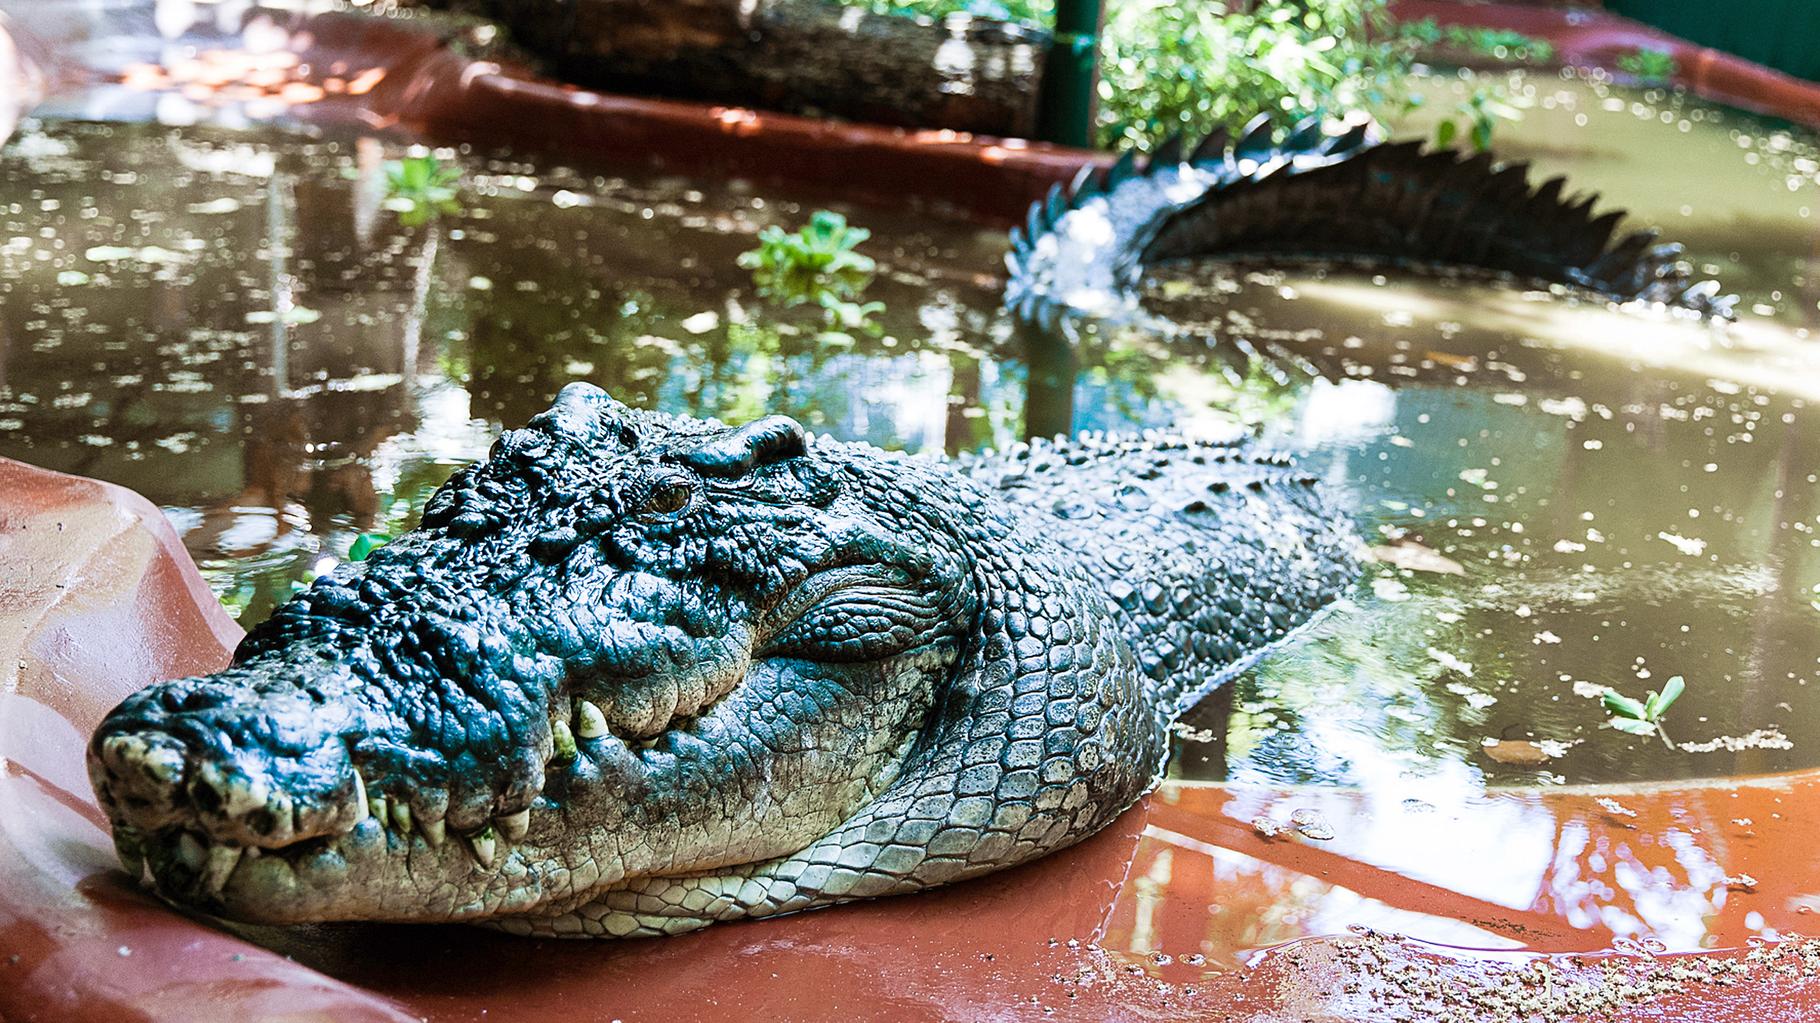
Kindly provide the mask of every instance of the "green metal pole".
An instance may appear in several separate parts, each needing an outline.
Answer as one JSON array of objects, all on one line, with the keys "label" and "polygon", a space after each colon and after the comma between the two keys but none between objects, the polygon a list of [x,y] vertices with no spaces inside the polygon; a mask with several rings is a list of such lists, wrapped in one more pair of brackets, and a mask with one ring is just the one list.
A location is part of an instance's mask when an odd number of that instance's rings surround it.
[{"label": "green metal pole", "polygon": [[1046,57],[1038,103],[1037,137],[1043,140],[1068,145],[1085,147],[1091,144],[1098,74],[1099,40],[1103,11],[1101,0],[1056,0],[1052,45]]}]

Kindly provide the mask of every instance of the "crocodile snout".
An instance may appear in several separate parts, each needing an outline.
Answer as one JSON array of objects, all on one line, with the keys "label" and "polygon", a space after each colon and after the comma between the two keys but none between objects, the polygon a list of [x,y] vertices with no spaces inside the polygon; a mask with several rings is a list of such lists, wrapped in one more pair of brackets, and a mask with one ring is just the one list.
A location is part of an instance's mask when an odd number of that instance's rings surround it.
[{"label": "crocodile snout", "polygon": [[90,747],[89,768],[99,799],[114,821],[144,835],[181,829],[200,841],[242,847],[274,847],[349,829],[362,817],[360,783],[344,740],[335,730],[281,719],[307,711],[257,700],[249,705],[226,703],[199,709],[167,710],[145,701],[121,707],[102,724]]}]

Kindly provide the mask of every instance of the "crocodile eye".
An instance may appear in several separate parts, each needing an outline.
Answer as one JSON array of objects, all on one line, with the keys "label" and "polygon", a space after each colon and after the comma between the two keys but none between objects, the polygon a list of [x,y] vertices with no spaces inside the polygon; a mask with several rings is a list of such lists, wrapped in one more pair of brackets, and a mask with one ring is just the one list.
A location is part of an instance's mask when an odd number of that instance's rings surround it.
[{"label": "crocodile eye", "polygon": [[659,516],[676,514],[687,507],[692,496],[692,491],[688,484],[680,480],[671,479],[659,482],[650,489],[639,509],[640,515]]}]

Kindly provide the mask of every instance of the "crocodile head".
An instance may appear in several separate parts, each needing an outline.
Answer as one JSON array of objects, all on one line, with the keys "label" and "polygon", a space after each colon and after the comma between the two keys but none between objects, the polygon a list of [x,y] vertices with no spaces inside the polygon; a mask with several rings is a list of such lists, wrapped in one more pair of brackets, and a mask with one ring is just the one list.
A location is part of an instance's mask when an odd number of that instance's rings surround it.
[{"label": "crocodile head", "polygon": [[559,914],[616,885],[755,862],[799,849],[831,830],[893,778],[909,752],[979,604],[959,542],[903,491],[869,486],[838,444],[812,444],[795,421],[771,416],[739,428],[630,410],[590,385],[572,384],[526,428],[504,434],[487,460],[461,471],[428,502],[421,528],[316,582],[248,636],[224,672],[158,684],[129,697],[102,722],[89,747],[89,772],[126,866],[167,898],[231,918],[271,922],[349,919],[442,921]]}]

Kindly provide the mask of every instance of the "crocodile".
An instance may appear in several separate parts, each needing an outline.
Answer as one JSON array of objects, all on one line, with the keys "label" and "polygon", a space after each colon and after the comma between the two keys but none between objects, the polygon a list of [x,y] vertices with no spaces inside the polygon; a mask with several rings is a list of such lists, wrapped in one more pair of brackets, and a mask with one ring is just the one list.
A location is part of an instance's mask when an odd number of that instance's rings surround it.
[{"label": "crocodile", "polygon": [[1498,276],[1567,290],[1614,303],[1659,306],[1678,314],[1720,321],[1731,319],[1737,299],[1713,280],[1696,280],[1681,244],[1661,241],[1650,227],[1616,235],[1624,211],[1594,212],[1597,195],[1571,196],[1561,176],[1532,187],[1527,162],[1498,164],[1491,153],[1425,148],[1421,140],[1387,141],[1373,121],[1356,119],[1334,124],[1313,117],[1286,124],[1261,114],[1235,135],[1216,130],[1191,147],[1181,135],[1170,137],[1144,158],[1128,149],[1111,166],[1084,165],[1068,185],[1055,184],[1012,233],[1004,302],[1023,320],[1072,333],[1085,323],[1131,324],[1168,335],[1173,325],[1144,309],[1141,284],[1146,270],[1166,264],[1349,262],[1387,268]]},{"label": "crocodile", "polygon": [[436,491],[415,531],[319,579],[250,632],[220,673],[159,683],[130,696],[101,722],[88,747],[88,769],[123,863],[163,898],[229,919],[279,923],[338,920],[469,921],[520,934],[615,937],[662,934],[927,888],[1026,862],[1093,835],[1159,781],[1171,722],[1186,708],[1341,598],[1357,573],[1356,536],[1307,471],[1242,439],[1086,435],[945,461],[811,436],[793,419],[772,415],[739,426],[628,408],[590,384],[570,383],[542,413]]},{"label": "crocodile", "polygon": [[[1358,571],[1356,535],[1305,470],[1240,438],[1078,436],[942,462],[816,437],[781,415],[737,426],[629,408],[578,382],[433,495],[416,530],[317,581],[250,632],[222,672],[149,686],[109,713],[89,742],[88,769],[123,863],[163,898],[231,919],[278,923],[342,920],[469,921],[520,934],[599,938],[665,934],[928,888],[1024,863],[1093,835],[1159,782],[1175,718],[1342,598]],[[1591,216],[1592,199],[1565,201],[1558,178],[1532,191],[1523,168],[1377,141],[1368,126],[1293,125],[1283,140],[1262,120],[1235,140],[1217,134],[1188,153],[1179,139],[1052,191],[1012,240],[1007,301],[1021,316],[1050,326],[1142,312],[1136,288],[1144,268],[1172,259],[1357,258],[1391,266],[1441,262],[1724,318],[1731,304],[1648,231],[1610,243],[1619,215]]]}]

